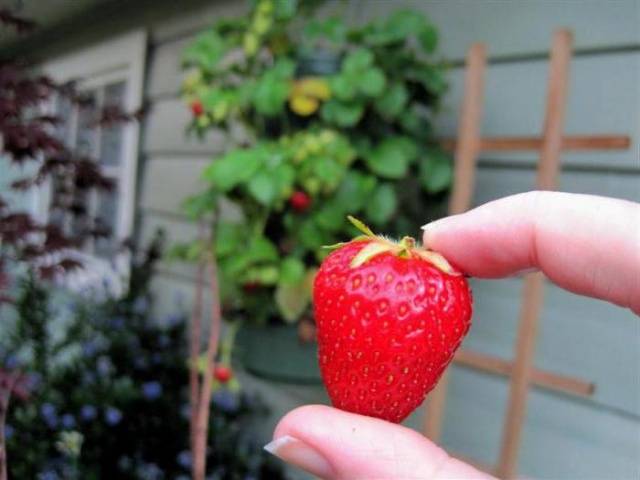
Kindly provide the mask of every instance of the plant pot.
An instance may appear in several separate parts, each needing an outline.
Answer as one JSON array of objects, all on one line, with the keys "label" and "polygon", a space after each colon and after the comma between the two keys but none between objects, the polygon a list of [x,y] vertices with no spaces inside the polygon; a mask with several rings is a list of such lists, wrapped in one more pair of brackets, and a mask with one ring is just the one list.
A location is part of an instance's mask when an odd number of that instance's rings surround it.
[{"label": "plant pot", "polygon": [[298,62],[296,74],[298,77],[309,76],[322,76],[333,75],[340,71],[342,57],[339,53],[328,50],[319,49],[306,53],[298,58]]},{"label": "plant pot", "polygon": [[237,334],[234,349],[245,370],[258,377],[281,382],[296,384],[321,384],[320,373],[317,358],[317,343],[303,343],[298,339],[297,326],[282,325],[274,326],[262,326],[244,325]]}]

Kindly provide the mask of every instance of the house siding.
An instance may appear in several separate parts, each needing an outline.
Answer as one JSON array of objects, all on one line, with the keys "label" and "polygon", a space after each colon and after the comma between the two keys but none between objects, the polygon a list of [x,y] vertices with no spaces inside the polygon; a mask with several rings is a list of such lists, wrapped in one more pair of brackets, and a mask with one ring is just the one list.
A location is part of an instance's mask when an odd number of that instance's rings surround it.
[{"label": "house siding", "polygon": [[[449,74],[451,86],[436,127],[441,136],[454,136],[462,96],[464,55],[471,42],[483,41],[488,45],[489,59],[482,129],[484,135],[539,135],[544,116],[549,47],[554,29],[565,26],[574,30],[576,54],[572,62],[566,125],[567,134],[614,133],[632,136],[632,149],[622,152],[563,153],[560,189],[640,201],[640,28],[640,5],[633,1],[583,1],[577,9],[575,2],[430,1],[390,2],[375,0],[351,0],[344,12],[354,23],[385,14],[394,6],[407,5],[426,11],[441,30],[441,53],[453,63]],[[544,478],[639,478],[640,469],[640,321],[630,312],[595,300],[579,297],[548,284],[540,323],[535,362],[537,367],[595,382],[596,392],[588,401],[535,389],[531,392],[520,457],[520,471],[526,476]],[[197,187],[202,166],[224,147],[224,139],[215,133],[201,143],[182,136],[189,113],[178,99],[180,53],[198,27],[207,25],[220,11],[215,7],[180,20],[186,34],[166,23],[150,52],[147,96],[154,103],[144,144],[144,175],[139,214],[142,238],[147,238],[156,226],[165,227],[174,240],[195,235],[195,230],[179,216],[179,200]],[[453,366],[442,444],[449,449],[491,465],[497,459],[509,387],[505,379]],[[518,278],[499,281],[473,281],[476,301],[474,325],[465,345],[476,350],[509,358],[513,353],[522,283]],[[484,153],[480,159],[474,205],[534,188],[536,153]],[[282,386],[251,379],[247,383],[271,399],[274,409],[265,434],[279,416],[297,405],[327,401],[322,388]],[[180,264],[164,264],[157,279],[158,291],[183,288],[193,282],[193,267]],[[409,418],[408,425],[420,425],[422,411]]]},{"label": "house siding", "polygon": [[[353,22],[361,22],[405,5],[426,11],[440,29],[442,55],[451,61],[449,94],[437,122],[438,135],[454,137],[462,95],[464,54],[472,41],[486,42],[489,56],[482,128],[483,135],[539,135],[544,117],[548,50],[554,29],[567,26],[575,32],[575,57],[572,62],[566,132],[570,134],[611,133],[631,135],[632,148],[624,152],[564,153],[560,189],[640,201],[640,3],[634,0],[532,1],[417,0],[411,1],[351,0],[342,12]],[[520,472],[534,478],[636,478],[640,477],[640,322],[631,312],[591,299],[579,297],[548,284],[540,323],[535,366],[595,382],[596,392],[588,401],[535,389],[531,391],[520,457]],[[189,2],[181,12],[141,16],[150,34],[145,94],[151,108],[143,124],[137,210],[138,240],[144,243],[158,226],[165,229],[170,241],[185,241],[196,236],[196,228],[180,213],[180,200],[202,187],[200,172],[210,159],[225,149],[224,135],[214,131],[202,142],[184,135],[190,114],[179,98],[181,52],[197,31],[221,17],[246,12],[244,2]],[[453,366],[442,443],[448,449],[489,464],[496,462],[509,387],[505,379]],[[476,306],[473,327],[465,346],[506,358],[512,357],[522,282],[516,278],[498,281],[473,281]],[[480,159],[474,205],[507,195],[533,189],[537,157],[535,153],[484,153]],[[262,434],[268,435],[278,417],[297,405],[327,401],[322,387],[276,385],[245,376],[247,388],[260,390],[274,408]],[[194,267],[178,262],[162,262],[155,280],[159,312],[172,311],[180,297],[187,306],[193,292]],[[421,410],[409,418],[408,425],[420,425]]]}]

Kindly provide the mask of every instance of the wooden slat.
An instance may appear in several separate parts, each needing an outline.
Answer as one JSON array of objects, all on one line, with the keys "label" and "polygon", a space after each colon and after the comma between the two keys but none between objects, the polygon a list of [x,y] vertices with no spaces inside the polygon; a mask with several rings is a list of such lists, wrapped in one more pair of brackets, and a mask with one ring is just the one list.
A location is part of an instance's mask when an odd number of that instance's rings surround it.
[{"label": "wooden slat", "polygon": [[[544,275],[538,272],[526,276],[525,281],[516,348],[515,362],[513,367],[506,421],[504,427],[499,463],[497,471],[500,478],[513,479],[517,472],[518,456],[523,425],[526,413],[527,398],[532,371],[539,313],[541,309],[544,285]],[[572,33],[567,30],[561,30],[555,33],[551,51],[550,68],[542,148],[538,169],[537,188],[549,190],[556,188],[559,172],[568,85],[568,79],[572,48]]]},{"label": "wooden slat", "polygon": [[[621,135],[586,135],[582,136],[566,136],[561,140],[561,151],[580,151],[603,150],[626,150],[630,148],[631,140],[629,136]],[[488,137],[480,139],[479,151],[540,151],[543,144],[543,138],[537,137]],[[442,140],[441,145],[447,150],[453,151],[457,145],[457,140],[448,138]]]},{"label": "wooden slat", "polygon": [[[583,397],[590,397],[595,391],[595,386],[593,383],[576,378],[557,374],[547,371],[533,368],[531,374],[531,383],[538,387],[550,390]],[[467,349],[459,351],[454,358],[454,362],[462,366],[502,376],[509,377],[513,371],[514,363],[495,356],[477,352]]]},{"label": "wooden slat", "polygon": [[[456,214],[461,213],[469,209],[473,195],[475,180],[476,163],[479,151],[480,129],[484,90],[484,73],[486,65],[486,46],[481,43],[476,43],[470,47],[467,57],[467,67],[465,75],[465,87],[458,134],[459,142],[456,147],[453,190],[450,198],[449,209],[449,214]],[[429,397],[423,428],[425,435],[432,440],[437,442],[440,437],[444,414],[448,377],[446,371],[437,386]]]}]

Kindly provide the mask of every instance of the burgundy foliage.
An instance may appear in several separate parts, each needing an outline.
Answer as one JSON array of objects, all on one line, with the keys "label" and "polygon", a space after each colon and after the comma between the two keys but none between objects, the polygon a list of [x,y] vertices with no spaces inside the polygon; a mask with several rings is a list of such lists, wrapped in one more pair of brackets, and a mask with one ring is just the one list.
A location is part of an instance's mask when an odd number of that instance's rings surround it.
[{"label": "burgundy foliage", "polygon": [[[24,191],[48,181],[52,191],[50,208],[55,218],[65,218],[76,226],[72,232],[52,222],[41,224],[28,213],[10,209],[6,200],[0,197],[0,303],[10,300],[6,293],[10,284],[6,269],[8,262],[24,262],[43,278],[51,278],[58,274],[79,267],[78,261],[64,255],[69,249],[81,247],[88,238],[109,236],[109,230],[95,218],[89,218],[83,198],[87,192],[95,189],[107,191],[113,189],[113,181],[102,174],[99,166],[95,160],[79,154],[58,138],[55,128],[62,120],[54,115],[44,113],[46,105],[51,105],[56,96],[63,96],[76,106],[90,107],[92,100],[76,89],[74,83],[57,84],[46,76],[32,74],[27,63],[14,61],[0,61],[0,155],[14,165],[34,164],[33,174],[13,182],[10,188],[16,191]],[[102,110],[93,112],[93,126],[111,126],[119,123],[138,120],[144,112],[143,108],[133,113],[124,112],[119,107],[106,105]],[[0,23],[14,29],[20,33],[31,30],[34,26],[33,22],[19,17],[5,9],[0,9]]]}]

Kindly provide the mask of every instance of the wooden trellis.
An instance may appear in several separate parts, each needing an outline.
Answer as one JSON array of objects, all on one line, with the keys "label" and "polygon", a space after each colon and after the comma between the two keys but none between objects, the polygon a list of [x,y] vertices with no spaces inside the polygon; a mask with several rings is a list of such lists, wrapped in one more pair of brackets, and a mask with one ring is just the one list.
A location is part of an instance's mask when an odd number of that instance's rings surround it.
[{"label": "wooden trellis", "polygon": [[[555,33],[551,49],[545,120],[541,137],[508,137],[482,138],[480,133],[484,88],[484,75],[486,67],[486,48],[482,43],[473,44],[467,54],[463,102],[457,140],[445,140],[445,146],[455,151],[455,166],[454,185],[449,207],[449,214],[462,213],[470,208],[474,190],[477,157],[483,151],[540,151],[540,157],[537,168],[536,188],[543,190],[556,189],[560,168],[560,152],[565,151],[577,151],[629,149],[630,137],[615,135],[581,136],[564,136],[563,131],[568,87],[569,69],[572,52],[572,32],[563,28]],[[514,478],[517,473],[518,454],[529,389],[533,386],[583,397],[592,395],[596,386],[591,382],[534,368],[533,362],[539,314],[543,304],[544,275],[538,272],[525,275],[517,337],[512,361],[463,348],[454,358],[455,363],[484,372],[508,377],[510,384],[508,406],[504,424],[498,465],[494,467],[479,464],[473,460],[465,459],[479,468],[502,478]],[[424,425],[424,435],[435,441],[439,441],[445,407],[448,378],[446,374],[428,399]]]}]

